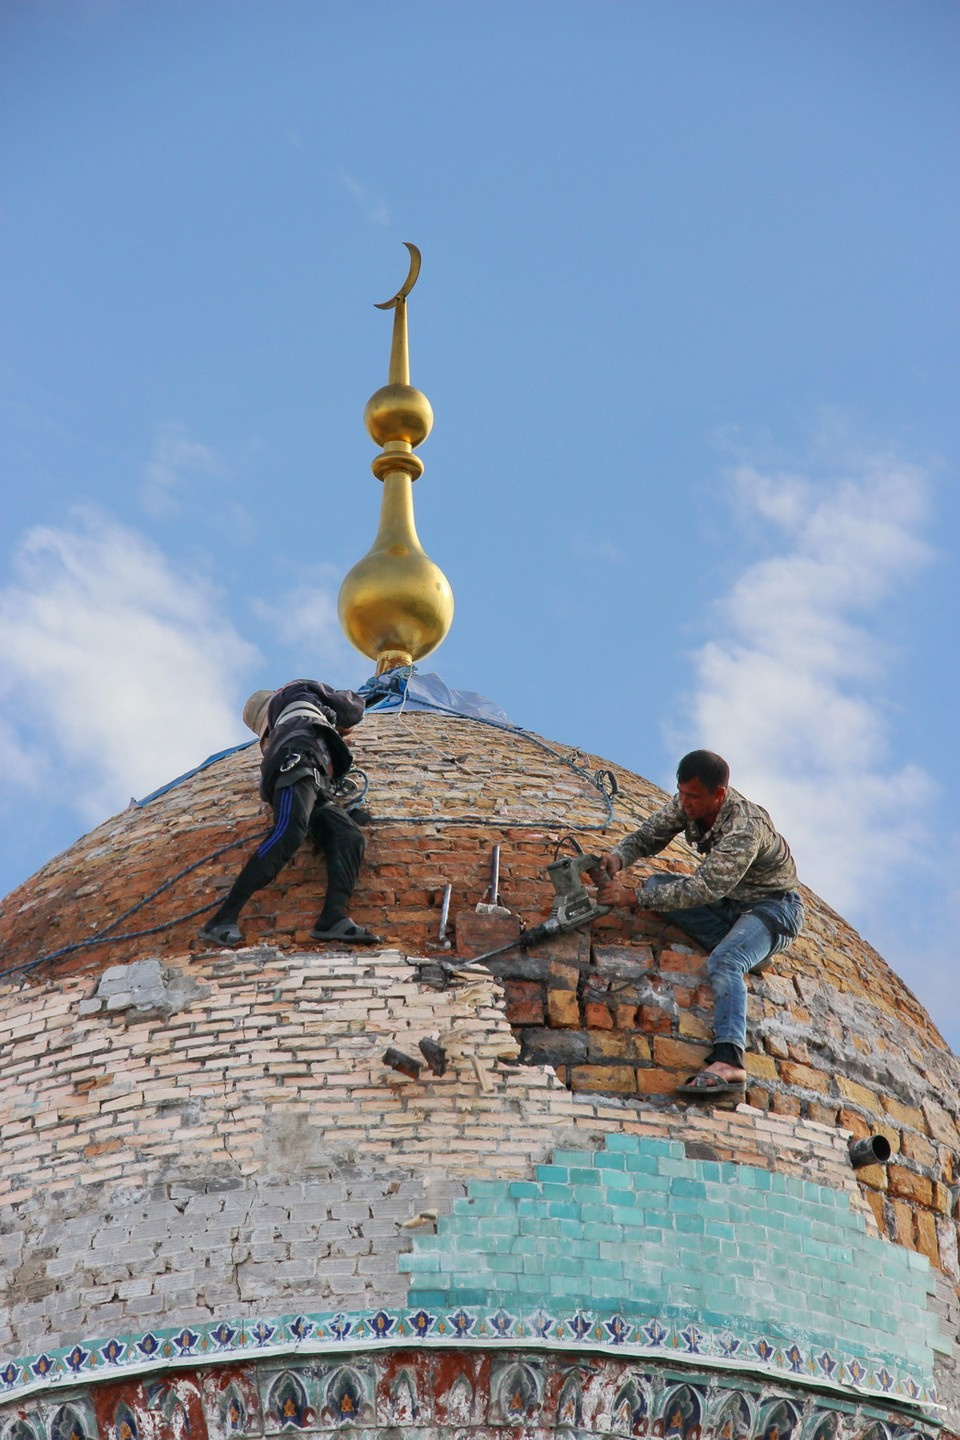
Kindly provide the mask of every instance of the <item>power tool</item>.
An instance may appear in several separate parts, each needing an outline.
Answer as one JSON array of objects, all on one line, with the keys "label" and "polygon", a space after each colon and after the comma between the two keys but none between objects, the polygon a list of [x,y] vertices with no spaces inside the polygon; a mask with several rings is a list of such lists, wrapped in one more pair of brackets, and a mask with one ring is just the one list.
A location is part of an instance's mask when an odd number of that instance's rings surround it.
[{"label": "power tool", "polygon": [[610,912],[611,906],[599,904],[586,889],[581,879],[581,874],[589,874],[597,883],[600,876],[600,859],[596,855],[580,853],[558,859],[547,865],[547,874],[553,886],[555,894],[549,917],[529,930],[522,931],[517,939],[473,958],[472,966],[518,947],[526,949],[550,937],[584,928],[597,918]]}]

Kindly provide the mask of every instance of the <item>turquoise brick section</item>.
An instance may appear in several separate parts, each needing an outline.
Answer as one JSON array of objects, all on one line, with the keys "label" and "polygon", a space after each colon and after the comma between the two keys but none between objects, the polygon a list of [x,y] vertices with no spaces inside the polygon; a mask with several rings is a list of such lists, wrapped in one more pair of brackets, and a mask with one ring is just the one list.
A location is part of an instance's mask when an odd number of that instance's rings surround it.
[{"label": "turquoise brick section", "polygon": [[694,1324],[784,1348],[799,1340],[806,1352],[820,1348],[837,1359],[871,1361],[930,1384],[937,1322],[927,1305],[930,1274],[927,1260],[867,1233],[863,1217],[851,1209],[848,1195],[800,1179],[747,1166],[688,1159],[680,1142],[611,1134],[601,1152],[557,1150],[552,1163],[537,1165],[534,1180],[472,1182],[468,1197],[455,1202],[450,1216],[440,1219],[437,1235],[414,1237],[412,1251],[398,1260],[410,1277],[409,1306],[483,1305],[493,1310],[610,1311],[676,1326]]}]

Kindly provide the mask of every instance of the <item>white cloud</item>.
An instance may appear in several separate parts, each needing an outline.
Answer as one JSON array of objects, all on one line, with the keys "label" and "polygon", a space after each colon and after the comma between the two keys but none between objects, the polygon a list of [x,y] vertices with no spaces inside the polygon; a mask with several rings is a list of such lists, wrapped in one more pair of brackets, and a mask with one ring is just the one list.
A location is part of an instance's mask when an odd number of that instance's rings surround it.
[{"label": "white cloud", "polygon": [[165,519],[180,512],[181,493],[188,483],[212,477],[219,478],[225,474],[225,466],[219,457],[209,446],[189,438],[179,424],[172,422],[160,428],[156,437],[151,458],[144,467],[142,498],[144,509],[154,519]]},{"label": "white cloud", "polygon": [[25,535],[14,558],[14,578],[0,593],[0,749],[20,760],[10,778],[25,788],[42,791],[52,783],[58,804],[67,796],[86,821],[95,821],[185,770],[210,753],[243,738],[237,712],[241,674],[256,660],[256,652],[217,611],[217,597],[208,582],[178,569],[143,536],[93,513],[81,513],[70,527],[35,527]]},{"label": "white cloud", "polygon": [[744,525],[773,530],[776,552],[747,566],[714,608],[712,637],[694,656],[696,681],[675,746],[703,745],[723,753],[730,762],[736,787],[766,806],[791,843],[803,879],[842,913],[880,897],[899,867],[921,865],[936,785],[920,767],[892,760],[890,712],[882,692],[892,659],[882,637],[882,606],[889,596],[929,561],[932,552],[920,535],[928,514],[928,480],[919,468],[879,454],[843,455],[825,480],[740,465],[732,474],[732,488]]},{"label": "white cloud", "polygon": [[[317,676],[331,684],[349,684],[345,677],[366,663],[345,639],[338,619],[337,598],[339,583],[331,566],[319,566],[313,575],[294,586],[275,603],[258,598],[251,602],[251,610],[258,621],[269,627],[272,645],[283,647],[288,652],[290,673]],[[275,680],[265,679],[263,684],[280,683],[289,676],[276,676]]]},{"label": "white cloud", "polygon": [[342,171],[342,181],[345,187],[358,203],[368,219],[384,228],[390,225],[390,212],[386,201],[371,197],[363,184],[354,177]]}]

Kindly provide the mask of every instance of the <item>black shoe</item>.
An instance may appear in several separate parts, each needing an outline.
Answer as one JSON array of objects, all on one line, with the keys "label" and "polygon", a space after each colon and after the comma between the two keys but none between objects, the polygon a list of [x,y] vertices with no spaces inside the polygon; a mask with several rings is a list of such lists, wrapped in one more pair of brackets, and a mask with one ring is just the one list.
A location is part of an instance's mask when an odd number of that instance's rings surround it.
[{"label": "black shoe", "polygon": [[213,921],[200,930],[198,938],[209,941],[218,946],[234,949],[243,944],[244,938],[237,924],[231,921],[225,921],[217,922]]}]

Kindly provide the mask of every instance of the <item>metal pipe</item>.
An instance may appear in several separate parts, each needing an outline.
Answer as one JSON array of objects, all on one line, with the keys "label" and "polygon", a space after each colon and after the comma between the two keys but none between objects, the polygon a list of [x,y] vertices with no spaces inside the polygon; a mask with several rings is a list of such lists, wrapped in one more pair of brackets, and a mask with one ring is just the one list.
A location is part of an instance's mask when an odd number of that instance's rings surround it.
[{"label": "metal pipe", "polygon": [[491,863],[491,875],[489,891],[489,904],[494,905],[499,905],[499,880],[500,858],[500,844],[492,846]]},{"label": "metal pipe", "polygon": [[880,1134],[848,1142],[848,1147],[851,1163],[854,1169],[876,1164],[885,1164],[891,1157],[891,1145],[884,1135]]},{"label": "metal pipe", "polygon": [[446,935],[452,892],[452,884],[447,883],[444,890],[440,919],[439,934],[439,943],[446,948],[451,948],[451,943]]}]

